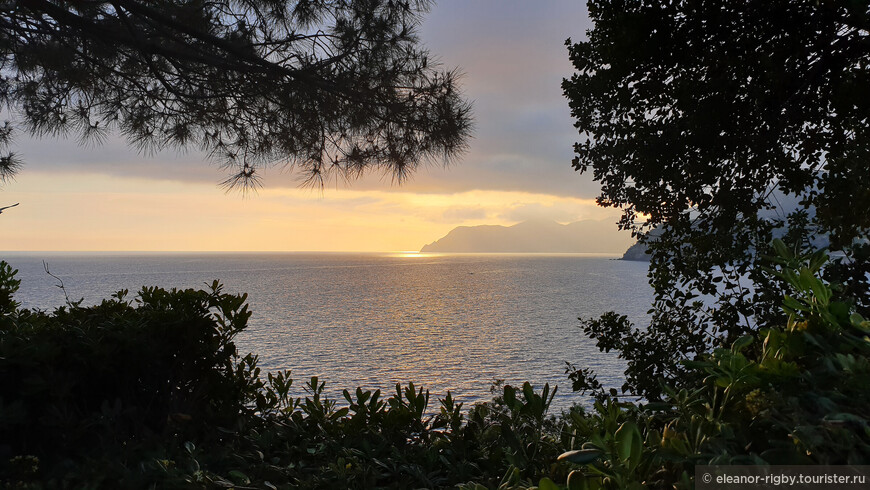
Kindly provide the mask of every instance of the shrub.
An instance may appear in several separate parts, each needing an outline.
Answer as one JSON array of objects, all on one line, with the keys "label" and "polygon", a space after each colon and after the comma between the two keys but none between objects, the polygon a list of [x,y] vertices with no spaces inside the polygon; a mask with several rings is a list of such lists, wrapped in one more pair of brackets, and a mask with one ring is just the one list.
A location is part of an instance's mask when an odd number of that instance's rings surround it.
[{"label": "shrub", "polygon": [[[243,296],[227,295],[216,282],[208,291],[144,288],[134,302],[126,300],[126,290],[88,309],[73,303],[49,313],[7,307],[3,312],[0,335],[0,436],[7,444],[2,450],[4,459],[19,455],[38,455],[42,468],[68,467],[73,459],[100,459],[114,454],[119,465],[129,464],[126,454],[184,433],[187,438],[213,431],[216,426],[232,427],[240,415],[249,412],[257,377],[254,356],[239,357],[231,338],[244,327],[250,315]],[[0,268],[0,298],[11,298],[18,285],[5,262]]]},{"label": "shrub", "polygon": [[206,290],[143,288],[132,301],[125,290],[91,308],[71,303],[50,313],[21,309],[11,300],[18,286],[13,270],[2,262],[0,274],[0,440],[9,442],[0,448],[0,484],[41,487],[146,487],[156,483],[162,486],[223,487],[238,485],[304,488],[369,488],[446,487],[473,480],[496,486],[504,482],[530,482],[552,471],[552,462],[560,452],[557,422],[546,415],[555,391],[546,386],[538,393],[527,383],[520,388],[499,385],[499,397],[466,413],[449,392],[433,413],[428,392],[411,384],[390,395],[362,390],[344,391],[344,407],[324,395],[324,382],[314,377],[304,387],[307,396],[293,397],[290,372],[269,373],[261,378],[255,355],[240,356],[232,338],[245,327],[250,315],[244,296],[225,294],[217,282]]},{"label": "shrub", "polygon": [[581,464],[572,478],[577,488],[691,488],[695,464],[867,464],[870,460],[870,426],[865,411],[870,402],[870,322],[852,311],[854,305],[838,299],[839,287],[819,279],[828,257],[822,251],[796,257],[779,242],[774,243],[781,256],[773,259],[776,268],[766,271],[782,280],[793,293],[784,297],[783,310],[788,316],[787,325],[767,327],[737,340],[728,348],[722,347],[682,363],[688,374],[685,379],[697,380],[678,389],[662,386],[663,402],[623,403],[613,396],[602,396],[592,414],[575,415],[570,420],[574,450],[561,458]]}]

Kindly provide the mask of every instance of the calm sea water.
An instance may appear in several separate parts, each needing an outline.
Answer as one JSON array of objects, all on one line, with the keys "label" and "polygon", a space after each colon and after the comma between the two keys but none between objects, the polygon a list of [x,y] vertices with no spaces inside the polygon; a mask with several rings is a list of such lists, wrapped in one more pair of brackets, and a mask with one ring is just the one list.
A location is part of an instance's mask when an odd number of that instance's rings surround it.
[{"label": "calm sea water", "polygon": [[264,370],[291,369],[298,386],[314,374],[327,382],[327,390],[334,394],[351,387],[392,389],[395,383],[412,381],[439,396],[450,390],[468,404],[490,398],[489,387],[498,378],[512,384],[528,380],[538,387],[545,382],[560,386],[556,404],[560,408],[583,399],[572,393],[565,373],[565,361],[596,369],[605,385],[620,387],[623,366],[613,353],[602,353],[580,332],[577,317],[594,317],[613,309],[642,324],[653,297],[646,281],[646,263],[621,261],[602,256],[468,255],[336,254],[63,254],[3,254],[18,271],[22,284],[17,298],[25,307],[48,309],[64,304],[64,294],[43,268],[44,259],[52,273],[62,279],[70,298],[92,304],[120,289],[138,290],[142,285],[169,287],[200,287],[216,278],[224,283],[226,292],[248,293],[253,313],[249,328],[236,339],[241,351],[257,353]]}]

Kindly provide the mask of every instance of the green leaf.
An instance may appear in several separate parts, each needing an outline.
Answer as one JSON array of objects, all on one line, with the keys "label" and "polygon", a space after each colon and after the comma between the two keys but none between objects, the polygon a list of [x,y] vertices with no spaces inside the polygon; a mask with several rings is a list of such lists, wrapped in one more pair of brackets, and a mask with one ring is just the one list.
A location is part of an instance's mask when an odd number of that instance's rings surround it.
[{"label": "green leaf", "polygon": [[640,431],[635,423],[631,421],[625,421],[615,433],[618,454],[621,460],[628,462],[632,468],[640,461],[643,449],[642,437]]},{"label": "green leaf", "polygon": [[787,269],[783,271],[784,277],[789,284],[798,289],[802,289],[800,283],[798,276],[792,269]]},{"label": "green leaf", "polygon": [[631,455],[631,443],[632,435],[631,433],[632,429],[636,430],[636,426],[630,421],[625,422],[619,427],[614,436],[616,443],[617,454],[620,460],[627,461]]},{"label": "green leaf", "polygon": [[240,471],[236,470],[231,470],[228,474],[233,481],[237,483],[242,485],[246,485],[251,482],[248,476]]},{"label": "green leaf", "polygon": [[578,464],[587,464],[593,461],[603,454],[603,451],[596,449],[584,449],[580,450],[575,450],[566,452],[557,457],[558,461],[567,461]]},{"label": "green leaf", "polygon": [[814,283],[817,282],[817,278],[806,268],[801,268],[799,274],[799,284],[802,290],[809,292],[814,290]]},{"label": "green leaf", "polygon": [[341,418],[347,415],[349,411],[349,407],[345,407],[343,408],[338,410],[329,417],[333,420],[336,420]]},{"label": "green leaf", "polygon": [[529,382],[524,382],[522,389],[524,397],[527,403],[531,401],[531,400],[535,398],[535,393],[532,386]]},{"label": "green leaf", "polygon": [[857,313],[852,313],[850,316],[850,321],[853,327],[854,327],[865,332],[870,332],[870,322],[866,321],[863,316]]},{"label": "green leaf", "polygon": [[735,341],[732,345],[732,352],[739,352],[747,347],[752,344],[754,340],[754,336],[748,334],[741,337]]},{"label": "green leaf", "polygon": [[808,307],[794,298],[788,295],[784,295],[783,304],[787,307],[793,310],[798,311],[811,311]]},{"label": "green leaf", "polygon": [[817,278],[813,276],[813,281],[811,281],[811,287],[814,295],[819,301],[823,305],[827,305],[829,302],[831,297],[831,293],[830,289]]},{"label": "green leaf", "polygon": [[714,365],[713,363],[705,361],[685,360],[679,362],[688,368],[697,370],[709,368],[713,367]]},{"label": "green leaf", "polygon": [[818,250],[812,254],[809,260],[809,267],[811,271],[816,272],[827,262],[829,258],[825,250]]},{"label": "green leaf", "polygon": [[773,240],[772,244],[774,249],[779,256],[786,259],[793,259],[794,255],[792,252],[785,244],[782,240],[777,238]]},{"label": "green leaf", "polygon": [[516,391],[514,387],[510,385],[504,385],[503,396],[504,402],[507,407],[511,408],[515,405],[516,401]]},{"label": "green leaf", "polygon": [[823,420],[826,421],[838,421],[849,422],[861,425],[867,425],[867,421],[865,418],[849,413],[837,413],[831,414],[825,416]]},{"label": "green leaf", "polygon": [[519,469],[511,465],[507,470],[500,483],[499,488],[505,487],[516,484],[520,481],[521,475]]},{"label": "green leaf", "polygon": [[568,490],[587,490],[588,488],[585,475],[581,471],[575,470],[568,474],[567,482],[567,486]]},{"label": "green leaf", "polygon": [[538,486],[539,490],[560,490],[560,487],[554,483],[550,478],[544,477],[539,482]]},{"label": "green leaf", "polygon": [[673,403],[669,402],[650,402],[643,406],[648,410],[657,411],[669,410],[673,408]]}]

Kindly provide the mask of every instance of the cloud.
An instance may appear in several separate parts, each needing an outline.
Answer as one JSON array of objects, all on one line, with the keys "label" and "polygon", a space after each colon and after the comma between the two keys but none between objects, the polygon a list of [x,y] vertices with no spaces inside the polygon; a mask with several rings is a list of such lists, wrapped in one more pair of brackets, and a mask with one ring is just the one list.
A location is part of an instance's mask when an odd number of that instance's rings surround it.
[{"label": "cloud", "polygon": [[486,209],[479,207],[456,207],[447,209],[443,212],[442,217],[445,222],[458,223],[464,222],[470,220],[482,220],[487,218],[488,214]]},{"label": "cloud", "polygon": [[202,152],[194,150],[166,150],[152,154],[138,153],[127,145],[124,140],[116,135],[110,136],[104,144],[81,144],[73,139],[60,137],[54,138],[40,138],[32,137],[19,130],[14,134],[13,149],[25,163],[21,173],[38,172],[64,172],[99,173],[112,176],[145,178],[155,180],[217,184],[226,178],[227,172],[223,171]]},{"label": "cloud", "polygon": [[[560,87],[561,80],[573,73],[563,41],[571,36],[579,39],[590,26],[583,3],[569,0],[530,2],[523,0],[478,0],[474,2],[441,2],[425,17],[420,34],[421,41],[449,68],[458,66],[464,74],[463,85],[466,94],[474,103],[476,132],[469,151],[461,161],[446,169],[437,166],[421,169],[401,188],[409,192],[452,193],[483,189],[498,191],[520,191],[588,198],[598,195],[598,187],[588,175],[578,175],[570,166],[573,144],[578,137]],[[16,148],[27,163],[23,171],[75,171],[108,175],[216,185],[227,177],[227,172],[196,150],[185,152],[165,151],[155,155],[140,155],[129,149],[121,138],[114,136],[104,145],[94,148],[81,147],[70,140],[36,140],[19,135]],[[264,174],[266,187],[293,188],[299,184],[298,176],[275,169]],[[360,190],[391,189],[394,185],[390,175],[370,175],[348,187]]]},{"label": "cloud", "polygon": [[535,219],[544,220],[552,220],[564,223],[573,222],[582,219],[584,213],[582,209],[576,209],[576,206],[551,204],[546,205],[538,203],[530,203],[516,206],[499,215],[502,220],[518,222]]}]

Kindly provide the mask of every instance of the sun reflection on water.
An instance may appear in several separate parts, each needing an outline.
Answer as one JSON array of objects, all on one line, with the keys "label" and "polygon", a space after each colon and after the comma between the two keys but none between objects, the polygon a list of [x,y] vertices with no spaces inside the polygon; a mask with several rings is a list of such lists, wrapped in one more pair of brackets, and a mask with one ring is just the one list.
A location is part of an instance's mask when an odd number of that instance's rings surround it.
[{"label": "sun reflection on water", "polygon": [[429,258],[442,256],[444,254],[434,253],[430,253],[415,251],[398,251],[394,252],[388,253],[384,256],[396,258],[406,258],[410,259],[419,258]]}]

